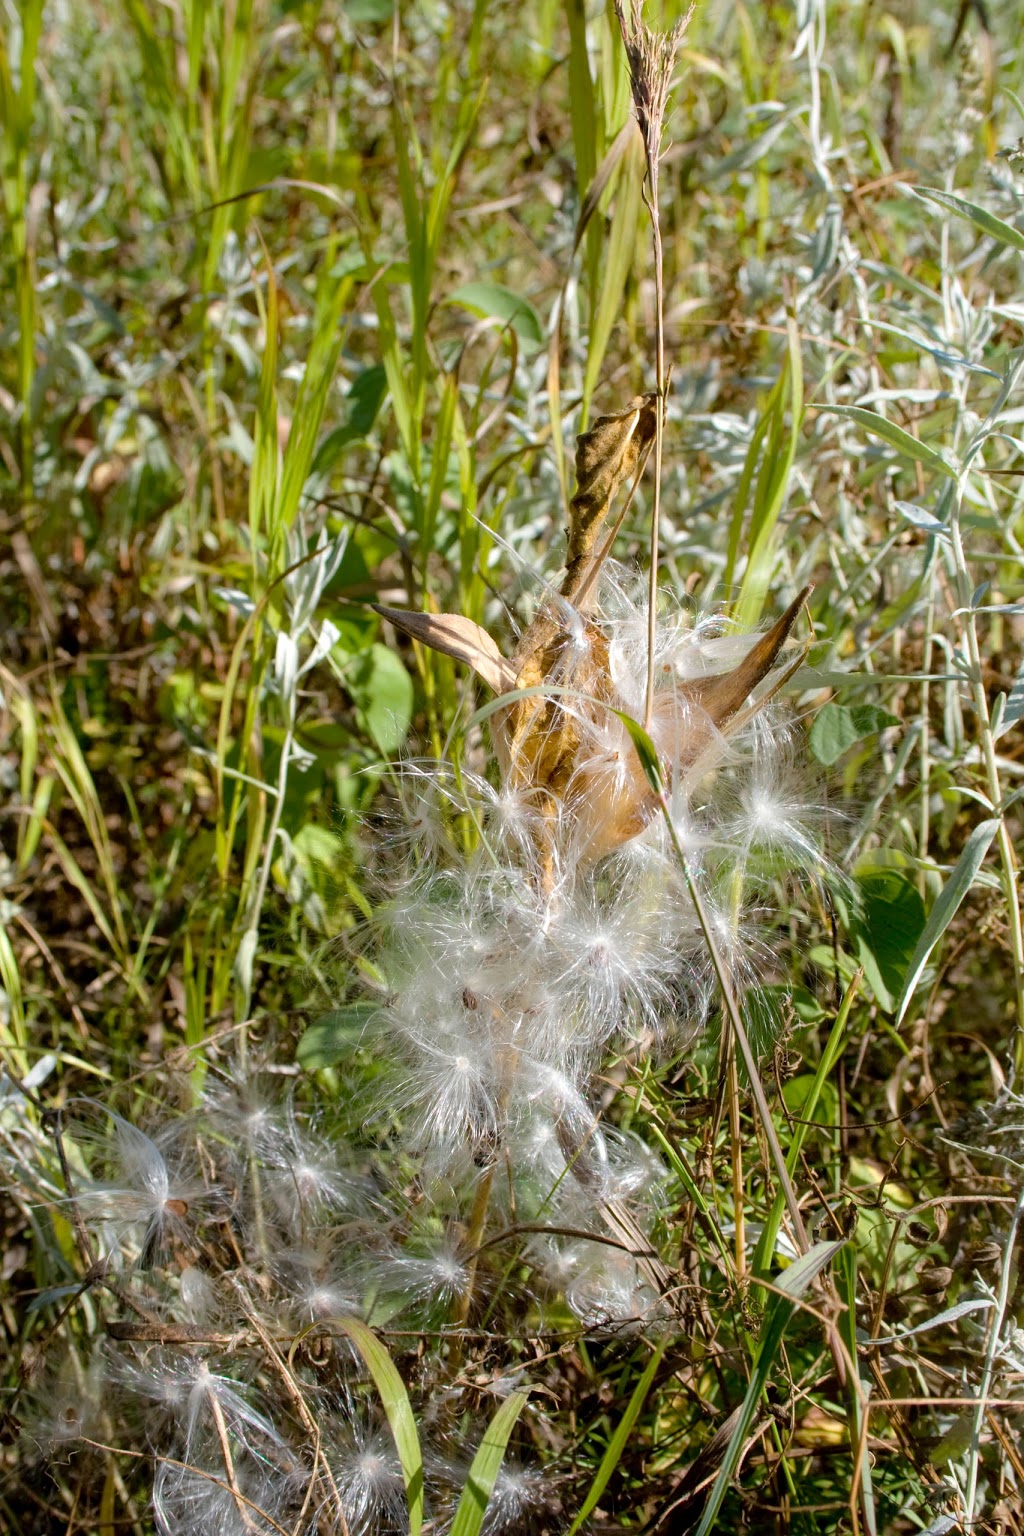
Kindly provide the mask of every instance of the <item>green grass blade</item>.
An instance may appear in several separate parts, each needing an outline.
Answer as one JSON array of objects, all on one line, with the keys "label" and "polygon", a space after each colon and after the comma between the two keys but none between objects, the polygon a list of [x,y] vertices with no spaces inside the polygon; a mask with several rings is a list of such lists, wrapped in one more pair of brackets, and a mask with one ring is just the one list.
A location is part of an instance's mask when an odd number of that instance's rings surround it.
[{"label": "green grass blade", "polygon": [[[576,166],[578,196],[582,206],[595,175],[598,161],[598,108],[587,43],[587,22],[585,0],[564,0],[569,36],[568,81],[570,110]],[[601,231],[595,224],[588,236],[587,265],[587,290],[592,300],[595,292],[600,254]]]},{"label": "green grass blade", "polygon": [[790,478],[796,455],[803,418],[803,376],[799,329],[791,316],[787,322],[788,352],[774,406],[770,414],[768,439],[759,475],[748,537],[748,556],[735,612],[740,625],[751,627],[760,621],[772,574],[779,521],[786,504]]},{"label": "green grass blade", "polygon": [[467,1481],[462,1491],[450,1531],[450,1536],[478,1536],[504,1457],[510,1435],[529,1397],[529,1391],[521,1388],[502,1403],[488,1426],[472,1463]]},{"label": "green grass blade", "polygon": [[329,249],[325,258],[323,273],[318,286],[312,339],[302,377],[282,466],[280,490],[275,510],[274,535],[291,527],[299,508],[302,492],[312,464],[328,396],[345,340],[341,319],[351,287],[351,277],[333,273],[333,251]]},{"label": "green grass blade", "polygon": [[342,1318],[338,1321],[361,1356],[375,1384],[392,1434],[403,1473],[408,1503],[408,1536],[419,1536],[423,1520],[423,1478],[422,1455],[411,1405],[404,1385],[385,1347],[369,1327],[355,1318]]},{"label": "green grass blade", "polygon": [[896,1026],[901,1024],[927,961],[971,887],[1000,826],[999,818],[991,818],[979,824],[970,835],[953,870],[933,906],[911,960],[896,1011]]},{"label": "green grass blade", "polygon": [[637,242],[637,232],[641,222],[642,192],[645,170],[644,150],[640,134],[629,135],[618,171],[615,208],[607,241],[607,252],[596,309],[592,313],[587,359],[584,377],[581,427],[586,425],[591,398],[601,372],[612,331],[621,314],[623,293],[633,264]]},{"label": "green grass blade", "polygon": [[662,1340],[656,1347],[635,1388],[608,1445],[596,1475],[580,1510],[566,1536],[575,1536],[598,1503],[620,1460],[630,1435],[643,1406],[667,1346],[667,1340]]},{"label": "green grass blade", "polygon": [[[831,1075],[842,1053],[852,1004],[859,986],[860,976],[858,972],[847,988],[821,1057],[810,1089],[800,1112],[800,1121],[794,1124],[791,1143],[786,1161],[790,1176],[796,1171],[802,1149],[811,1126],[807,1123],[813,1119],[825,1083]],[[765,1275],[770,1268],[785,1209],[785,1197],[781,1190],[775,1197],[753,1256],[752,1267],[755,1275]]]},{"label": "green grass blade", "polygon": [[1024,233],[987,210],[972,202],[947,191],[934,188],[905,186],[902,190],[921,200],[933,203],[971,224],[983,234],[1017,251],[1024,251]]},{"label": "green grass blade", "polygon": [[765,1316],[750,1381],[719,1472],[709,1495],[695,1536],[709,1536],[716,1528],[717,1516],[731,1480],[737,1471],[759,1399],[766,1386],[787,1327],[795,1309],[796,1301],[805,1294],[813,1281],[844,1246],[844,1239],[814,1246],[793,1263],[776,1282],[778,1289],[786,1294],[773,1294]]},{"label": "green grass blade", "polygon": [[0,1012],[0,1059],[16,1077],[23,1077],[28,1069],[29,1063],[27,1054],[28,1036],[20,977],[16,956],[5,927],[0,923],[0,983],[6,996],[6,1018]]},{"label": "green grass blade", "polygon": [[917,439],[900,427],[872,410],[856,406],[836,406],[826,407],[828,414],[841,416],[859,424],[871,435],[895,449],[902,457],[955,480],[958,472],[940,451]]},{"label": "green grass blade", "polygon": [[[856,1315],[858,1254],[855,1243],[848,1243],[838,1257],[836,1267],[837,1289],[845,1307],[838,1321],[838,1327],[847,1351],[853,1372],[847,1385],[850,1419],[851,1450],[856,1457],[863,1437],[864,1422],[867,1412],[865,1401],[869,1389],[859,1376]],[[876,1536],[877,1524],[871,1468],[872,1460],[865,1442],[859,1465],[860,1499],[867,1536]]]},{"label": "green grass blade", "polygon": [[[277,379],[279,342],[279,311],[277,286],[272,264],[267,257],[267,292],[265,308],[262,315],[265,336],[255,420],[253,456],[249,480],[249,521],[254,577],[258,574],[260,548],[272,525],[279,475],[280,453],[279,445]],[[258,299],[261,290],[256,286],[255,291]]]}]

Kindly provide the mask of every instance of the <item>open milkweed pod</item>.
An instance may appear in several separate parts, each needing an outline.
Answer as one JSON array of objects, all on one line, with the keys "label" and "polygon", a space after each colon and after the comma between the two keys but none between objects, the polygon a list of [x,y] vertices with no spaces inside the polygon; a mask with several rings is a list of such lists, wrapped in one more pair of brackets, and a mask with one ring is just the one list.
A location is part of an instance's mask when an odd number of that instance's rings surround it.
[{"label": "open milkweed pod", "polygon": [[[577,440],[576,469],[577,489],[570,506],[566,573],[559,593],[549,597],[523,635],[511,659],[506,661],[488,632],[463,615],[415,613],[374,604],[373,608],[404,634],[467,664],[498,695],[551,683],[603,701],[613,701],[605,634],[572,603],[585,584],[592,590],[596,573],[609,549],[594,555],[594,546],[619,487],[637,473],[653,443],[657,425],[658,395],[636,396],[623,410],[600,417]],[[503,777],[519,786],[560,796],[570,778],[582,734],[576,710],[566,698],[532,698],[515,702],[493,719],[492,731]]]},{"label": "open milkweed pod", "polygon": [[[606,635],[588,616],[597,574],[610,549],[610,540],[595,554],[596,543],[618,490],[642,470],[657,430],[659,397],[654,393],[634,397],[623,410],[599,417],[588,431],[578,436],[575,467],[577,488],[570,504],[565,575],[558,596],[548,599],[524,633],[513,655],[517,690],[553,683],[578,693],[582,699],[619,706],[610,673]],[[584,732],[580,710],[569,697],[557,696],[516,701],[502,715],[495,743],[505,776],[512,782],[560,797],[571,779]]]},{"label": "open milkweed pod", "polygon": [[[606,630],[590,611],[600,569],[609,552],[617,527],[597,545],[617,492],[641,473],[657,431],[659,396],[635,396],[624,409],[598,418],[577,440],[575,494],[570,504],[566,572],[558,592],[550,592],[508,660],[488,633],[463,615],[407,612],[375,605],[377,611],[408,636],[469,665],[497,696],[514,695],[492,719],[492,738],[504,785],[534,798],[550,842],[569,821],[575,856],[585,863],[594,862],[641,834],[659,807],[618,711],[636,714],[636,704],[624,697],[613,676]],[[771,671],[812,588],[806,586],[772,628],[758,638],[735,667],[656,688],[651,730],[667,786],[695,783],[713,769],[724,751],[726,737],[763,705],[746,703]],[[551,876],[553,848],[542,852],[542,866]],[[525,690],[540,690],[523,699],[515,695]]]},{"label": "open milkweed pod", "polygon": [[[768,702],[767,697],[744,710],[748,700],[772,670],[812,589],[808,585],[800,593],[770,630],[755,639],[746,655],[731,669],[676,683],[655,693],[651,735],[661,763],[664,782],[670,788],[696,783],[714,769],[725,750],[728,736]],[[604,721],[594,718],[587,752],[580,751],[568,793],[575,811],[576,854],[584,863],[600,859],[640,834],[660,808],[623,722],[606,709]],[[779,684],[790,674],[785,668]]]}]

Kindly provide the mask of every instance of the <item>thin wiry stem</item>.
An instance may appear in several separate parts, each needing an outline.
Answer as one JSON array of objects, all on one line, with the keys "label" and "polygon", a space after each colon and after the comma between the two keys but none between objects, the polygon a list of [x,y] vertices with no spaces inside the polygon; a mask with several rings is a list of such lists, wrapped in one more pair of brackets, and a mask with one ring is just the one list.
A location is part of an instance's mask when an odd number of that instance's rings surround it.
[{"label": "thin wiry stem", "polygon": [[980,1436],[983,1422],[989,1403],[989,1396],[996,1354],[1009,1298],[1009,1288],[1017,1230],[1024,1210],[1024,1191],[1017,1200],[1004,1249],[1001,1279],[995,1307],[992,1316],[982,1375],[979,1387],[971,1438],[971,1455],[964,1501],[964,1518],[971,1523],[976,1495],[980,1454]]},{"label": "thin wiry stem", "polygon": [[615,0],[615,8],[628,65],[633,103],[644,144],[646,167],[644,199],[651,220],[655,269],[656,320],[655,339],[658,410],[654,451],[655,465],[654,495],[650,543],[650,567],[648,605],[648,654],[644,721],[649,732],[653,713],[657,589],[660,534],[661,486],[666,378],[664,335],[664,287],[663,250],[659,211],[659,165],[662,130],[676,54],[694,7],[668,34],[653,32],[642,20],[642,0],[629,0],[628,12],[624,0]]},{"label": "thin wiry stem", "polygon": [[653,714],[655,678],[655,658],[663,445],[666,384],[665,376],[663,252],[658,201],[658,162],[656,158],[648,162],[649,194],[644,194],[652,224],[655,270],[656,316],[656,383],[658,398],[654,452],[654,486],[650,541],[650,562],[648,599],[647,670],[644,718],[645,730],[650,731]]},{"label": "thin wiry stem", "polygon": [[795,1245],[800,1253],[808,1252],[809,1243],[799,1204],[777,1134],[726,964],[720,952],[714,930],[689,860],[679,838],[667,799],[662,791],[662,812],[676,853],[719,986],[734,1038],[742,1056],[769,1150],[792,1223]]}]

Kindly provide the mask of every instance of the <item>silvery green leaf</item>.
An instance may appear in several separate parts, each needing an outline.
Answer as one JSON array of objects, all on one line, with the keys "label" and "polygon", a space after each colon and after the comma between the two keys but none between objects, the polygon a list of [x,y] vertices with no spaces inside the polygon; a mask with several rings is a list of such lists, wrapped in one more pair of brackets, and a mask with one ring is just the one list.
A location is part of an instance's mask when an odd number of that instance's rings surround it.
[{"label": "silvery green leaf", "polygon": [[1002,244],[1024,252],[1024,232],[976,204],[942,189],[923,187],[913,187],[906,184],[896,184],[899,191],[923,201],[930,201],[970,223],[983,234]]},{"label": "silvery green leaf", "polygon": [[972,1312],[991,1309],[993,1305],[992,1299],[974,1297],[960,1302],[911,1328],[898,1331],[894,1337],[901,1341],[933,1329],[947,1325]]},{"label": "silvery green leaf", "polygon": [[942,366],[953,371],[965,371],[982,374],[998,380],[1001,376],[989,368],[970,362],[963,354],[951,352],[939,342],[927,340],[917,333],[897,326],[891,323],[868,317],[861,322],[872,329],[891,334],[930,356]]},{"label": "silvery green leaf", "polygon": [[970,835],[953,870],[933,906],[909,966],[896,1014],[897,1026],[901,1023],[928,959],[973,884],[999,827],[999,819],[991,818],[979,824]]},{"label": "silvery green leaf", "polygon": [[251,467],[254,459],[254,448],[253,439],[237,419],[232,418],[226,430],[219,439],[218,447],[226,450],[238,458],[246,467]]},{"label": "silvery green leaf", "polygon": [[214,594],[247,619],[255,610],[255,603],[249,595],[239,589],[218,586],[213,589]]},{"label": "silvery green leaf", "polygon": [[936,472],[955,480],[958,472],[941,450],[924,441],[915,438],[898,424],[860,406],[829,405],[821,408],[822,413],[843,417],[859,424],[872,436],[894,448],[900,456],[912,462],[920,463]]},{"label": "silvery green leaf", "polygon": [[943,522],[932,512],[916,504],[896,499],[894,503],[895,508],[906,520],[919,529],[942,539],[948,540],[949,535]]},{"label": "silvery green leaf", "polygon": [[327,656],[340,637],[340,632],[330,619],[323,621],[320,631],[314,646],[299,671],[298,676],[302,677]]},{"label": "silvery green leaf", "polygon": [[22,1086],[31,1090],[36,1090],[43,1084],[56,1068],[58,1059],[51,1053],[46,1053],[37,1060],[22,1079]]},{"label": "silvery green leaf", "polygon": [[756,138],[726,156],[711,166],[706,178],[710,183],[734,175],[749,168],[759,162],[771,149],[789,125],[791,113],[787,112],[778,117],[775,122]]},{"label": "silvery green leaf", "polygon": [[236,952],[233,968],[233,975],[248,999],[251,992],[255,954],[259,935],[255,929],[249,929],[243,934]]},{"label": "silvery green leaf", "polygon": [[293,573],[294,583],[289,578],[289,588],[292,599],[293,633],[300,634],[308,626],[325,589],[340,566],[349,540],[346,529],[337,538],[328,542],[325,529],[321,531],[316,553]]},{"label": "silvery green leaf", "polygon": [[289,706],[289,714],[294,713],[295,696],[298,672],[298,651],[295,641],[289,633],[282,631],[277,634],[274,663],[274,676],[280,696]]},{"label": "silvery green leaf", "polygon": [[289,767],[293,767],[303,774],[316,762],[316,755],[301,746],[293,740],[290,750],[288,759]]},{"label": "silvery green leaf", "polygon": [[1024,714],[1024,662],[1022,662],[1012,689],[1006,700],[998,728],[995,733],[998,737],[1019,722]]},{"label": "silvery green leaf", "polygon": [[810,250],[813,265],[810,281],[814,283],[835,265],[838,255],[842,230],[842,210],[838,202],[831,201],[814,235]]}]

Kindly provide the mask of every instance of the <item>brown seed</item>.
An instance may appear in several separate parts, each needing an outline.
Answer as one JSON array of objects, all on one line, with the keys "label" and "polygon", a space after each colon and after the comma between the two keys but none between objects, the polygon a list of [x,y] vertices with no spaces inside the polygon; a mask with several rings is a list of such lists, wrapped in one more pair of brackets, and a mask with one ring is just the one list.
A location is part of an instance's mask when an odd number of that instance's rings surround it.
[{"label": "brown seed", "polygon": [[918,1291],[923,1295],[936,1295],[944,1292],[953,1278],[954,1271],[949,1266],[927,1266],[918,1269]]},{"label": "brown seed", "polygon": [[966,1244],[959,1259],[959,1264],[972,1267],[983,1267],[998,1263],[1002,1257],[1002,1246],[994,1240],[983,1240]]}]

